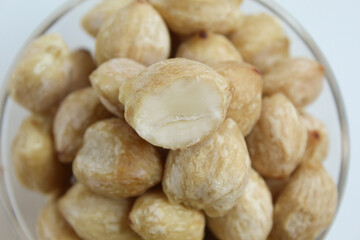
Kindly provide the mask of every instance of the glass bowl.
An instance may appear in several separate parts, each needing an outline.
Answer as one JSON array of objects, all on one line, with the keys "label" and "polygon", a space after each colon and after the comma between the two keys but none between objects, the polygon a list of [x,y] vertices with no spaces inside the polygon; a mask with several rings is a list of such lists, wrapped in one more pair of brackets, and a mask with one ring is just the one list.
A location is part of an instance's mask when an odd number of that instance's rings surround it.
[{"label": "glass bowl", "polygon": [[[328,156],[324,164],[337,184],[339,193],[339,204],[342,197],[347,174],[349,150],[348,126],[345,117],[345,110],[335,78],[330,67],[317,46],[303,28],[287,13],[280,7],[270,0],[245,0],[241,8],[245,13],[260,12],[266,12],[275,16],[280,20],[291,41],[291,56],[300,56],[315,59],[324,66],[327,80],[322,93],[315,103],[308,107],[308,111],[326,124],[329,132],[330,144]],[[1,131],[1,151],[0,182],[1,200],[14,234],[20,239],[36,239],[36,221],[38,213],[46,201],[46,197],[23,188],[16,179],[12,165],[10,151],[12,142],[22,121],[29,113],[14,102],[8,97],[7,86],[12,69],[9,69],[8,77],[4,80],[0,95]],[[71,49],[81,48],[94,49],[94,39],[88,35],[81,29],[80,20],[84,13],[95,4],[98,0],[73,0],[65,4],[48,18],[32,35],[26,45],[36,37],[44,33],[53,32],[60,32]],[[325,239],[325,233],[318,239]],[[18,55],[22,55],[23,49]]]}]

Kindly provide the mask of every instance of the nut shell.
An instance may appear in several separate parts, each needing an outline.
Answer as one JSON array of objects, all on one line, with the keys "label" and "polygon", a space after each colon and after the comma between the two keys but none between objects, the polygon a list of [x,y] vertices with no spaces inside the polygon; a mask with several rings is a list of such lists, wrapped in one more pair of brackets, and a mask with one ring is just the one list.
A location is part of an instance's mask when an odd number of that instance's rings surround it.
[{"label": "nut shell", "polygon": [[107,18],[100,30],[96,38],[96,61],[99,65],[104,62],[113,58],[124,57],[132,59],[145,65],[150,65],[156,62],[167,58],[170,53],[170,38],[168,30],[164,22],[161,17],[153,7],[145,1],[141,0],[137,0],[126,6]]},{"label": "nut shell", "polygon": [[250,174],[250,178],[243,195],[232,210],[224,216],[217,218],[212,218],[208,217],[207,220],[208,225],[212,232],[221,240],[266,240],[271,230],[273,221],[272,218],[273,208],[271,194],[264,181],[258,173],[251,169]]},{"label": "nut shell", "polygon": [[165,166],[163,181],[163,189],[170,201],[181,203],[194,208],[204,210],[207,215],[213,217],[218,217],[226,214],[237,202],[242,195],[249,178],[250,165],[250,161],[245,142],[239,129],[233,120],[227,119],[219,129],[215,133],[196,145],[182,150],[170,151]]},{"label": "nut shell", "polygon": [[159,188],[146,193],[138,198],[135,202],[133,207],[130,213],[129,220],[131,228],[141,236],[145,240],[157,240],[161,239],[172,240],[178,240],[182,239],[191,240],[200,240],[204,238],[205,218],[203,213],[199,211],[182,206],[184,205],[169,202],[165,195]]},{"label": "nut shell", "polygon": [[335,184],[330,176],[320,162],[303,162],[290,179],[289,182],[281,193],[276,202],[274,208],[274,224],[269,240],[310,240],[314,239],[324,230],[330,225],[336,211],[337,203],[337,189]]},{"label": "nut shell", "polygon": [[272,96],[263,98],[261,115],[259,120],[247,138],[247,142],[251,160],[252,160],[252,166],[261,174],[266,177],[280,179],[285,178],[291,174],[301,161],[304,153],[307,141],[307,132],[298,112],[292,103],[282,94],[276,94]]},{"label": "nut shell", "polygon": [[110,119],[97,122],[88,128],[84,136],[84,143],[77,155],[73,164],[73,171],[78,181],[82,183],[92,191],[102,195],[117,199],[141,195],[148,189],[160,182],[162,177],[162,163],[158,150],[153,146],[141,139],[125,121],[121,119]]},{"label": "nut shell", "polygon": [[82,184],[77,183],[59,200],[58,207],[59,210],[81,239],[88,240],[97,240],[101,239],[112,240],[141,240],[141,238],[134,232],[130,229],[128,222],[128,215],[131,209],[133,200],[129,199],[122,199],[114,200],[96,194],[88,190]]}]

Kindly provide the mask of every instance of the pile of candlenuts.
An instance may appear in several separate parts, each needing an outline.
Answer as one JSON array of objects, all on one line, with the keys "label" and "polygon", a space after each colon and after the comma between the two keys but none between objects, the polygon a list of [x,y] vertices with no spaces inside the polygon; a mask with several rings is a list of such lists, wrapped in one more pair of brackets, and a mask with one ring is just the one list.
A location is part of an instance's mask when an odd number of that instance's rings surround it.
[{"label": "pile of candlenuts", "polygon": [[58,33],[50,33],[40,36],[31,43],[17,64],[10,81],[10,94],[13,99],[32,113],[23,122],[13,143],[12,156],[15,171],[21,183],[28,188],[49,195],[49,202],[40,213],[37,224],[39,240],[83,239],[88,240],[198,240],[202,239],[239,240],[312,240],[328,228],[336,211],[337,203],[337,188],[322,163],[328,151],[328,133],[324,124],[304,109],[320,95],[324,81],[324,68],[314,60],[289,56],[289,40],[278,21],[273,16],[263,13],[246,15],[239,10],[240,0],[102,0],[82,18],[82,26],[95,40],[95,62],[89,51],[83,49],[71,50]]}]

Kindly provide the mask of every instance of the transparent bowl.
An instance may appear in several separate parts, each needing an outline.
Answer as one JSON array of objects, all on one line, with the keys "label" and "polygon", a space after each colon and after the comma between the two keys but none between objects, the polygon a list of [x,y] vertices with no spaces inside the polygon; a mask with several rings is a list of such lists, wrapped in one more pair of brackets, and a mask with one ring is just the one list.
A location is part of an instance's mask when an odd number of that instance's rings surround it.
[{"label": "transparent bowl", "polygon": [[[246,0],[242,6],[242,10],[246,13],[259,12],[266,12],[275,16],[280,20],[291,41],[291,56],[301,56],[316,59],[324,66],[327,80],[322,93],[316,102],[309,106],[308,111],[323,121],[329,130],[330,144],[328,156],[324,164],[337,184],[341,201],[347,173],[349,150],[349,142],[347,124],[345,117],[345,110],[335,78],[327,62],[311,38],[301,26],[286,12],[270,0]],[[12,142],[22,121],[29,113],[14,102],[8,96],[7,87],[9,76],[13,69],[9,69],[9,73],[0,92],[1,134],[1,151],[0,182],[1,200],[14,233],[18,239],[36,239],[36,221],[38,213],[46,201],[46,197],[30,191],[22,187],[17,180],[12,166],[10,150]],[[65,4],[48,18],[32,35],[25,46],[34,38],[44,33],[53,32],[60,32],[72,50],[81,47],[94,50],[94,39],[86,34],[81,28],[80,21],[85,12],[95,4],[97,0],[74,0]],[[325,239],[325,233],[318,239]],[[22,55],[23,49],[18,55]]]}]

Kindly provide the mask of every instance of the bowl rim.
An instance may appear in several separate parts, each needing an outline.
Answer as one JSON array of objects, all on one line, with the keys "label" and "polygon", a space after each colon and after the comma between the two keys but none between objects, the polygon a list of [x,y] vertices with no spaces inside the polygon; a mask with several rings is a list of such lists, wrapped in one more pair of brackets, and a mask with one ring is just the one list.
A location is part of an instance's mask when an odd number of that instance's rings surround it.
[{"label": "bowl rim", "polygon": [[[273,0],[250,0],[258,3],[266,8],[287,24],[300,38],[304,42],[311,52],[324,68],[326,78],[335,101],[336,108],[341,132],[341,162],[339,180],[337,185],[339,198],[336,212],[338,213],[339,209],[344,193],[345,186],[347,181],[350,150],[350,144],[348,124],[345,107],[336,78],[329,64],[320,49],[308,33],[294,17]],[[35,30],[25,42],[23,46],[17,54],[6,74],[0,89],[0,136],[2,135],[2,128],[4,117],[4,112],[7,101],[9,97],[8,90],[8,86],[9,80],[17,62],[30,42],[35,38],[43,34],[63,16],[74,8],[87,0],[68,0],[48,16]],[[0,199],[2,208],[5,210],[11,229],[17,239],[28,240],[29,238],[19,222],[8,195],[4,177],[3,160],[0,155]],[[326,230],[319,238],[324,239],[327,232]],[[0,137],[0,153],[3,145],[1,144],[2,138]]]}]

